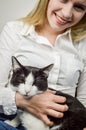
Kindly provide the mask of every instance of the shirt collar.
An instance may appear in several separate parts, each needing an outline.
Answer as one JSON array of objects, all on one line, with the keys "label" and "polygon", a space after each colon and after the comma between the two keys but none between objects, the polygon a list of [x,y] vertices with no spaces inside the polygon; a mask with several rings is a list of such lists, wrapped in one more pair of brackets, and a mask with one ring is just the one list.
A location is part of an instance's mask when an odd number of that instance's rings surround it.
[{"label": "shirt collar", "polygon": [[[40,37],[44,39],[43,37],[38,35],[35,30],[35,27],[32,25],[29,26],[28,24],[25,24],[21,32],[22,35],[26,37],[30,36],[34,39],[37,39],[38,36],[38,39],[40,39]],[[67,29],[64,33],[58,35],[57,38],[64,36],[67,36],[71,42],[72,40],[71,33],[71,29]],[[41,40],[39,40],[39,41],[40,41]]]},{"label": "shirt collar", "polygon": [[29,26],[28,24],[25,24],[21,32],[21,33],[23,36],[27,36],[32,34],[33,36],[33,34],[36,35],[35,28],[33,25]]},{"label": "shirt collar", "polygon": [[58,35],[57,38],[58,39],[60,37],[64,37],[65,36],[66,37],[72,42],[71,29],[70,27],[69,29],[68,29],[63,33]]}]

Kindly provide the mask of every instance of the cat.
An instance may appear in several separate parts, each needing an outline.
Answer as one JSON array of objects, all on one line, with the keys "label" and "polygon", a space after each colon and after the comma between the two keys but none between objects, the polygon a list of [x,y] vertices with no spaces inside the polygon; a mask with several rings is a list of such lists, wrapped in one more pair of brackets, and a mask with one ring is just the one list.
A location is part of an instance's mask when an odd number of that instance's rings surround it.
[{"label": "cat", "polygon": [[[49,116],[48,116],[50,120],[52,120],[54,123],[55,124],[51,127],[49,127],[42,122],[41,120],[29,113],[25,111],[22,112],[19,116],[20,119],[23,125],[26,129],[27,130],[84,130],[82,129],[86,127],[86,108],[82,105],[78,99],[68,94],[58,91],[56,91],[56,95],[60,95],[66,97],[66,102],[65,102],[68,106],[69,107],[68,111],[64,112],[64,114],[63,118],[57,118],[59,119]],[[9,80],[8,85],[9,86],[11,87],[13,91],[17,91],[22,94],[25,98],[30,98],[35,95],[38,94],[39,94],[47,90],[48,86],[48,81],[47,79],[51,70],[53,66],[53,64],[51,64],[43,68],[39,68],[28,66],[24,66],[14,57],[12,57],[12,66],[13,70],[11,72]],[[53,90],[52,88],[51,90]]]},{"label": "cat", "polygon": [[[48,86],[48,80],[47,82],[49,74],[49,73],[53,66],[53,64],[51,64],[42,68],[40,68],[29,66],[24,66],[18,61],[16,57],[12,56],[12,68],[9,75],[8,80],[9,78],[7,85],[6,83],[6,87],[10,87],[13,91],[18,92],[24,96],[26,98],[30,98],[35,95],[38,94],[42,93],[47,90]],[[35,117],[31,114],[25,111],[20,112],[20,110],[17,114],[19,115],[14,118],[14,119],[10,121],[11,120],[8,120],[4,121],[8,124],[13,125],[11,126],[17,127],[20,123],[21,121],[23,125],[26,129],[26,130],[30,130],[39,129],[38,124],[43,124],[41,125],[40,125],[40,129],[43,125],[43,130],[47,127],[48,128],[43,122]],[[36,125],[35,123],[33,127],[32,128],[33,122],[36,122]],[[37,121],[38,119],[38,123],[37,125]]]}]

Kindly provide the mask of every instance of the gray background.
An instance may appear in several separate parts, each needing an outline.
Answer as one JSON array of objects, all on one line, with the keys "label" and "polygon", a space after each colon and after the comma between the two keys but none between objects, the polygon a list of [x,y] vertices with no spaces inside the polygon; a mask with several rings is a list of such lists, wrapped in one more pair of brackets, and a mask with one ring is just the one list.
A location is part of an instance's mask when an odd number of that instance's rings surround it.
[{"label": "gray background", "polygon": [[22,17],[26,16],[29,12],[34,6],[36,4],[37,0],[0,0],[0,33],[1,31],[3,28],[3,27],[6,23],[6,22],[14,20]]}]

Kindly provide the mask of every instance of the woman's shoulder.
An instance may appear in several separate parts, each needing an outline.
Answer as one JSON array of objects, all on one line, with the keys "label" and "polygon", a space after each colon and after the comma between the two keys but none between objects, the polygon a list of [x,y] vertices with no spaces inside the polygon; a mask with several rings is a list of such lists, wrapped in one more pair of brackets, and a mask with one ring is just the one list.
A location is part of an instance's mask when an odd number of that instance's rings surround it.
[{"label": "woman's shoulder", "polygon": [[12,31],[12,29],[15,33],[15,31],[18,32],[20,32],[24,27],[25,25],[26,24],[21,21],[16,20],[14,21],[7,22],[4,28],[8,29]]},{"label": "woman's shoulder", "polygon": [[5,24],[12,27],[13,26],[22,26],[24,23],[21,21],[16,20],[14,21],[10,21]]},{"label": "woman's shoulder", "polygon": [[22,31],[25,27],[24,28],[25,24],[23,22],[19,21],[15,20],[17,21],[11,21],[6,23],[1,33],[0,34],[0,43],[3,43],[1,44],[0,45],[0,47],[6,46],[3,48],[7,48],[5,47],[10,48],[10,50],[13,50],[19,47],[21,43],[20,41],[21,41],[23,36],[21,34]]}]

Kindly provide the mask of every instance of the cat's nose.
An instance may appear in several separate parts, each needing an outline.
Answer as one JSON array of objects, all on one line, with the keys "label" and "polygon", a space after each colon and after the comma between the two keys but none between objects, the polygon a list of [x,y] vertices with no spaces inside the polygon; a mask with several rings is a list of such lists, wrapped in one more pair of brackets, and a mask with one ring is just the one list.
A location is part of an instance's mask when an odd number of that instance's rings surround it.
[{"label": "cat's nose", "polygon": [[25,91],[26,95],[29,95],[27,94],[31,91],[27,90],[29,91]]}]

